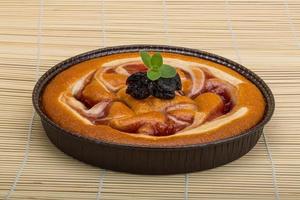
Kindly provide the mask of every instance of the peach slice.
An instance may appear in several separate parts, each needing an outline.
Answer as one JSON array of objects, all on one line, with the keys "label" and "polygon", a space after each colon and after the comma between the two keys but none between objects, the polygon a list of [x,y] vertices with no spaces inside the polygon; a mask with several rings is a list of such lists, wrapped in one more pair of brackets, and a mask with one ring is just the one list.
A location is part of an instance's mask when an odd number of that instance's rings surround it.
[{"label": "peach slice", "polygon": [[127,76],[122,74],[110,73],[105,73],[102,75],[103,79],[104,80],[109,83],[112,87],[116,88],[116,90],[118,90],[125,86],[126,84]]},{"label": "peach slice", "polygon": [[200,95],[193,100],[197,103],[199,111],[202,112],[206,114],[206,118],[210,118],[211,119],[221,115],[223,111],[224,107],[224,104],[222,99],[219,95],[209,92]]},{"label": "peach slice", "polygon": [[[148,131],[150,126],[154,128],[155,127],[163,126],[165,123],[167,119],[165,115],[159,112],[147,112],[149,113],[144,113],[133,116],[128,118],[114,119],[110,121],[110,126],[121,131],[129,132],[134,133],[138,132],[139,128],[140,128],[146,124],[148,124],[147,127]],[[154,133],[155,131],[156,130],[151,131]],[[140,130],[144,130],[146,129],[142,129]]]},{"label": "peach slice", "polygon": [[149,99],[154,97],[149,97],[146,99],[138,100],[131,96],[126,93],[126,88],[122,88],[122,89],[118,91],[117,95],[119,99],[129,106],[134,112],[138,114],[145,113],[149,112],[153,110],[150,102]]},{"label": "peach slice", "polygon": [[119,98],[127,104],[135,113],[139,114],[153,111],[162,112],[167,112],[171,110],[185,109],[189,109],[193,110],[198,108],[194,101],[189,98],[184,96],[176,95],[175,98],[168,100],[159,99],[151,96],[145,99],[139,100],[134,98],[126,93],[126,89],[122,88],[117,94]]},{"label": "peach slice", "polygon": [[192,73],[191,73],[192,87],[188,95],[189,97],[194,98],[201,93],[202,89],[204,88],[205,78],[205,74],[201,69],[197,67],[193,67],[191,70]]},{"label": "peach slice", "polygon": [[[206,91],[215,93],[221,95],[223,99],[224,98],[230,98],[235,104],[236,100],[236,89],[234,86],[223,80],[221,80],[217,78],[210,78],[212,79],[208,79],[205,84],[205,89]],[[226,95],[227,96],[222,96],[224,95]]]},{"label": "peach slice", "polygon": [[130,117],[134,115],[134,112],[127,106],[124,103],[120,102],[113,102],[110,107],[108,111],[108,114],[106,118],[113,119],[117,118],[121,118]]},{"label": "peach slice", "polygon": [[192,98],[194,98],[201,93],[201,92],[204,88],[205,84],[205,78],[206,80],[205,74],[201,68],[194,66],[190,66],[190,68],[188,68],[178,67],[181,68],[177,70],[182,81],[183,90],[186,95]]},{"label": "peach slice", "polygon": [[116,99],[116,95],[105,90],[105,89],[97,80],[93,79],[82,91],[82,93],[80,99],[81,100],[91,106],[103,101],[111,101],[115,99]]},{"label": "peach slice", "polygon": [[108,91],[116,92],[125,86],[127,77],[131,74],[142,71],[147,71],[147,69],[142,63],[138,62],[129,62],[119,66],[103,67],[98,70],[95,74],[95,79],[99,81]]},{"label": "peach slice", "polygon": [[173,110],[169,112],[168,111],[168,115],[174,117],[175,119],[180,121],[181,123],[190,124],[193,122],[195,114],[195,111],[186,109],[182,109],[178,110]]},{"label": "peach slice", "polygon": [[105,118],[98,119],[94,122],[97,124],[105,124],[109,123],[109,121],[113,119],[128,118],[134,116],[134,112],[127,106],[124,103],[120,102],[112,102],[108,109],[107,110],[107,114]]},{"label": "peach slice", "polygon": [[205,84],[205,91],[214,93],[219,95],[222,99],[224,103],[224,108],[223,112],[224,114],[230,111],[236,103],[237,92],[235,87],[230,84],[227,82],[226,81],[215,78],[211,78],[213,79],[208,79]]}]

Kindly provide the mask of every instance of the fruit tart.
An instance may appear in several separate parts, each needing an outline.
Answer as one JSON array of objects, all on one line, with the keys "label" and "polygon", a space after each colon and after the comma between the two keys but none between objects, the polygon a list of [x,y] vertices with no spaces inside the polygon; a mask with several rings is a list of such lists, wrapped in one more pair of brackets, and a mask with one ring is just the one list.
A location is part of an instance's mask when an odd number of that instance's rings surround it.
[{"label": "fruit tart", "polygon": [[165,46],[154,46],[134,45],[109,48],[87,53],[68,60],[58,65],[43,76],[34,91],[34,101],[36,109],[42,117],[42,122],[51,141],[68,154],[86,162],[110,169],[139,173],[156,174],[174,173],[192,171],[210,168],[229,162],[248,152],[256,143],[262,131],[263,126],[272,114],[273,96],[263,81],[253,73],[238,64],[218,56],[196,50]]}]

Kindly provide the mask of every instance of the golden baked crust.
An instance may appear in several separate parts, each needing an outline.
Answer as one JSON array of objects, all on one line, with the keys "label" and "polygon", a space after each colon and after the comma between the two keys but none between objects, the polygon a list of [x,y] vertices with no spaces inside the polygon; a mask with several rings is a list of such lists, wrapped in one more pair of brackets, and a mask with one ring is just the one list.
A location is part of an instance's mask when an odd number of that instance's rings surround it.
[{"label": "golden baked crust", "polygon": [[[162,53],[163,58],[172,65],[185,70],[186,65],[191,65],[197,76],[195,80],[190,79],[183,81],[184,73],[180,71],[183,84],[183,90],[190,95],[193,100],[179,96],[174,99],[175,103],[182,102],[188,102],[189,107],[194,106],[198,108],[192,108],[172,110],[168,111],[169,115],[189,124],[188,126],[174,134],[166,136],[156,136],[141,134],[135,134],[122,131],[126,123],[130,126],[130,119],[132,122],[137,114],[141,120],[146,119],[153,119],[153,121],[164,121],[165,115],[161,115],[161,108],[157,107],[163,105],[159,101],[153,110],[151,106],[147,108],[147,103],[151,101],[151,105],[160,99],[145,100],[145,104],[139,106],[126,94],[118,81],[123,81],[127,79],[122,72],[122,68],[119,68],[120,73],[116,74],[105,74],[102,79],[111,80],[115,80],[111,83],[109,91],[104,83],[92,77],[98,77],[97,73],[109,65],[122,65],[122,63],[135,62],[138,60],[138,53],[123,53],[94,59],[80,63],[60,73],[54,78],[50,82],[46,87],[42,98],[43,108],[48,117],[61,127],[76,134],[95,139],[113,143],[133,145],[165,147],[205,143],[222,139],[234,136],[252,127],[260,121],[263,115],[265,107],[265,102],[261,93],[257,87],[245,78],[236,72],[222,65],[202,59],[170,53]],[[201,95],[201,87],[195,87],[195,90],[191,89],[191,84],[201,84],[202,77],[206,74],[208,78],[209,76],[214,75],[205,83],[210,87],[214,87],[220,85],[231,94],[231,99],[234,104],[229,112],[222,115],[219,111],[224,105],[221,99],[215,94],[208,92]],[[92,116],[87,118],[82,116],[82,112],[87,112],[80,109],[72,95],[78,99],[88,100],[87,104],[92,105],[96,105],[99,107],[93,109],[100,109],[105,107],[109,104],[109,112],[105,114],[105,117],[99,116],[90,115],[91,111],[83,114],[85,116]],[[146,132],[151,128],[146,124],[140,127],[139,131]],[[84,82],[88,80],[89,84],[84,88],[77,87],[76,84]],[[123,103],[115,100],[120,98],[127,103]],[[79,90],[81,90],[80,96],[76,96]],[[102,104],[95,104],[100,101]],[[109,120],[109,125],[105,121]]]}]

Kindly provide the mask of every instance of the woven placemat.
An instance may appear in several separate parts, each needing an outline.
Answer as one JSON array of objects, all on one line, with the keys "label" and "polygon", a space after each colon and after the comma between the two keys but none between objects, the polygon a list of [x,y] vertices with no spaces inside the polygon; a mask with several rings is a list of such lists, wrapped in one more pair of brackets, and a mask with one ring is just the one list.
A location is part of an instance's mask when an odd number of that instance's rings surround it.
[{"label": "woven placemat", "polygon": [[[159,199],[198,199],[300,199],[300,0],[267,1],[256,0],[246,1],[229,1],[217,0],[213,1],[153,0],[142,1],[108,0],[90,1],[74,0],[1,0],[0,5],[0,179],[0,199],[103,199],[107,200],[134,199],[148,200]],[[195,48],[215,53],[234,60],[253,70],[267,82],[273,91],[276,99],[276,110],[273,118],[266,128],[264,135],[255,148],[244,157],[225,166],[203,172],[166,176],[147,176],[126,174],[104,170],[84,164],[65,155],[54,147],[45,135],[38,117],[33,110],[31,102],[31,92],[37,78],[53,65],[71,56],[90,50],[106,46],[137,43],[166,44]]]}]

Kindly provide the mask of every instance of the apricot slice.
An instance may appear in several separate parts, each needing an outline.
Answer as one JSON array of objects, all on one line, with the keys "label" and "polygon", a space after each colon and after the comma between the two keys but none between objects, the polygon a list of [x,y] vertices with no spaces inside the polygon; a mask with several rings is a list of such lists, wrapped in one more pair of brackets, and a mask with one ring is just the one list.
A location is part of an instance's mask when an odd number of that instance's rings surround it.
[{"label": "apricot slice", "polygon": [[197,103],[199,111],[204,113],[207,115],[207,119],[208,118],[216,117],[222,114],[224,108],[224,104],[222,99],[219,95],[209,92],[202,94],[195,98],[194,101]]},{"label": "apricot slice", "polygon": [[108,113],[107,118],[112,119],[119,118],[130,117],[134,115],[134,112],[127,106],[124,103],[120,102],[113,102],[110,107],[108,111]]},{"label": "apricot slice", "polygon": [[116,95],[112,93],[107,91],[97,80],[93,79],[83,90],[81,95],[80,100],[86,103],[90,106],[92,106],[102,101],[111,101],[115,99],[116,97]]},{"label": "apricot slice", "polygon": [[169,112],[168,111],[168,115],[175,117],[175,119],[180,121],[185,122],[192,123],[194,118],[195,112],[196,111],[186,109],[183,109],[179,110],[173,110]]},{"label": "apricot slice", "polygon": [[[151,126],[151,127],[160,126],[166,122],[166,116],[163,114],[159,112],[149,112],[147,113],[139,114],[128,118],[114,119],[110,121],[110,126],[121,131],[136,133],[139,129],[141,127],[146,124],[152,125]],[[150,126],[148,126],[147,128],[148,130]]]},{"label": "apricot slice", "polygon": [[102,76],[103,79],[115,88],[117,88],[117,90],[125,86],[127,77],[126,75],[113,73],[104,73]]}]

